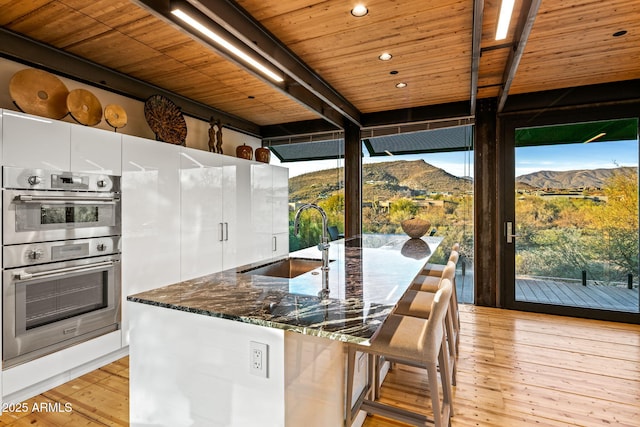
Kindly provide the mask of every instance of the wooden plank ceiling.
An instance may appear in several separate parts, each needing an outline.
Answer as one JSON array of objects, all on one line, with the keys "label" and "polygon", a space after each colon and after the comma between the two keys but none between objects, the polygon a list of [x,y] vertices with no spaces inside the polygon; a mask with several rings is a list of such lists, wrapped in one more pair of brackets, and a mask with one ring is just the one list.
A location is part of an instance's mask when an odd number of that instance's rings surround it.
[{"label": "wooden plank ceiling", "polygon": [[[365,0],[370,13],[361,19],[350,15],[351,2],[340,0],[238,0],[238,4],[362,113],[373,113],[471,100],[474,1],[467,0]],[[0,27],[139,79],[262,126],[316,119],[321,116],[241,67],[223,58],[212,49],[140,3],[121,0],[0,0]],[[636,0],[545,0],[541,3],[509,93],[518,94],[640,78],[640,2]],[[484,4],[477,99],[499,96],[520,22],[528,13],[530,0],[517,0],[508,38],[502,41],[493,40],[501,0],[485,0]],[[390,61],[381,61],[377,58],[384,51],[394,55]],[[406,82],[406,88],[395,88],[397,82]],[[625,36],[613,37],[617,31],[626,31]]]}]

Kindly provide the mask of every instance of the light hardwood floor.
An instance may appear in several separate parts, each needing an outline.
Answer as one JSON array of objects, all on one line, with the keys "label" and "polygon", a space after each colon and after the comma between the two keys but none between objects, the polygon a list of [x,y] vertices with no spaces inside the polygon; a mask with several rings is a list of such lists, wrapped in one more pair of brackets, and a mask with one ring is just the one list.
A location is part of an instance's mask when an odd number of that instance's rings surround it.
[{"label": "light hardwood floor", "polygon": [[[457,387],[455,389],[453,426],[598,426],[607,425],[640,426],[640,326],[553,316],[462,305],[461,310],[462,325]],[[0,426],[128,426],[128,358],[118,361],[29,400],[27,412],[5,412],[0,419]],[[382,398],[406,402],[408,406],[428,407],[428,392],[424,375],[420,370],[398,366],[389,376],[382,389]],[[377,417],[368,417],[364,427],[388,427],[405,425]],[[33,405],[60,402],[61,412],[31,412]],[[72,412],[64,412],[64,403],[71,403]]]}]

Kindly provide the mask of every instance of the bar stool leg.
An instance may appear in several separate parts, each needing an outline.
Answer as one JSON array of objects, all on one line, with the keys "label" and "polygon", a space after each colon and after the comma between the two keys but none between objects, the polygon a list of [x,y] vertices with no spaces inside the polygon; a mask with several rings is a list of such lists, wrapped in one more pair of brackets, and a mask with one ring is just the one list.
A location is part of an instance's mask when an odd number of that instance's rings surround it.
[{"label": "bar stool leg", "polygon": [[345,417],[345,427],[350,427],[353,421],[352,410],[353,401],[352,397],[353,393],[353,386],[355,371],[355,361],[356,351],[352,346],[348,345],[347,348],[347,381],[346,394]]},{"label": "bar stool leg", "polygon": [[451,376],[451,383],[454,387],[456,384],[457,366],[457,354],[456,335],[452,311],[449,309],[446,314],[445,323],[446,342],[444,344],[447,348],[449,352]]}]

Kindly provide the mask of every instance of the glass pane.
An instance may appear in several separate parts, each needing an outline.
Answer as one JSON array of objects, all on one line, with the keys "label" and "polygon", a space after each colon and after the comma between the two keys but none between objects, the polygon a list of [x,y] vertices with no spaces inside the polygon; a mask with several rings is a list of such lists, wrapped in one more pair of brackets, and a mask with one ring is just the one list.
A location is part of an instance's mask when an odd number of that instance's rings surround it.
[{"label": "glass pane", "polygon": [[26,290],[25,312],[26,316],[26,326],[27,330],[85,313],[107,307],[107,296],[105,289],[108,278],[108,272],[100,271],[54,280],[25,284]]},{"label": "glass pane", "polygon": [[[302,212],[299,219],[299,233],[294,233],[293,227],[295,214],[300,207],[307,203],[315,203],[324,210],[327,216],[328,236],[329,241],[339,239],[344,236],[344,139],[335,135],[327,140],[287,145],[276,145],[271,148],[278,155],[271,158],[271,164],[289,168],[289,251],[293,252],[302,249],[316,246],[322,240],[322,216],[316,209],[309,209]],[[301,159],[296,162],[292,159]]]},{"label": "glass pane", "polygon": [[77,223],[93,223],[98,222],[99,218],[98,216],[99,208],[96,206],[57,206],[41,205],[41,224],[54,224]]},{"label": "glass pane", "polygon": [[[396,234],[407,237],[401,226],[402,221],[413,217],[423,219],[430,223],[429,235],[439,236],[444,238],[438,249],[429,259],[429,263],[446,264],[453,243],[460,243],[460,258],[457,266],[456,283],[458,301],[462,303],[474,303],[473,278],[473,170],[472,166],[473,152],[470,148],[465,151],[386,156],[382,157],[365,157],[363,161],[363,234]],[[470,139],[471,132],[470,126],[467,134]]]},{"label": "glass pane", "polygon": [[[516,252],[516,300],[537,303],[629,312],[638,312],[640,304],[638,293],[638,146],[637,131],[634,139],[616,140],[608,137],[619,125],[624,131],[617,134],[628,136],[628,129],[638,129],[637,119],[577,124],[530,129],[519,129],[516,133],[517,148],[515,152],[516,162]],[[531,136],[536,134],[540,140],[555,140],[553,144],[536,143]],[[584,133],[584,129],[592,129],[592,134]]]}]

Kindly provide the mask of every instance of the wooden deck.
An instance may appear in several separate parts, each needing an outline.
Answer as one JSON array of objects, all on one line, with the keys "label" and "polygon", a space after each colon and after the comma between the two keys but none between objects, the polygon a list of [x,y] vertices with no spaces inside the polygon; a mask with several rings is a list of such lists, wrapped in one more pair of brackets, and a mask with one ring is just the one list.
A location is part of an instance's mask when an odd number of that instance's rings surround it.
[{"label": "wooden deck", "polygon": [[[453,427],[486,426],[510,427],[515,426],[600,426],[604,425],[637,426],[640,419],[640,325],[633,325],[462,305],[461,310],[462,325],[457,385],[454,392],[454,410]],[[128,357],[26,401],[26,411],[4,412],[0,418],[0,426],[125,426],[129,425],[128,400]],[[382,399],[401,401],[428,414],[429,401],[426,377],[421,370],[398,365],[390,374],[382,388]],[[405,425],[376,416],[366,418],[365,427],[396,427]],[[70,404],[71,412],[33,411],[34,406],[58,402],[63,409],[66,402]],[[311,415],[307,427],[332,427],[314,425]]]},{"label": "wooden deck", "polygon": [[[587,286],[583,286],[581,282],[537,277],[519,276],[516,280],[516,299],[520,301],[580,307],[636,313],[640,312],[640,297],[637,284],[631,290],[624,286],[601,286],[588,281]],[[474,304],[473,271],[467,267],[464,277],[459,268],[456,275],[456,285],[458,298],[461,303]]]},{"label": "wooden deck", "polygon": [[630,312],[638,312],[640,308],[638,288],[629,289],[625,286],[606,286],[589,283],[584,287],[581,282],[563,281],[556,279],[541,278],[521,276],[516,279],[516,300],[520,301],[533,302],[589,308]]}]

